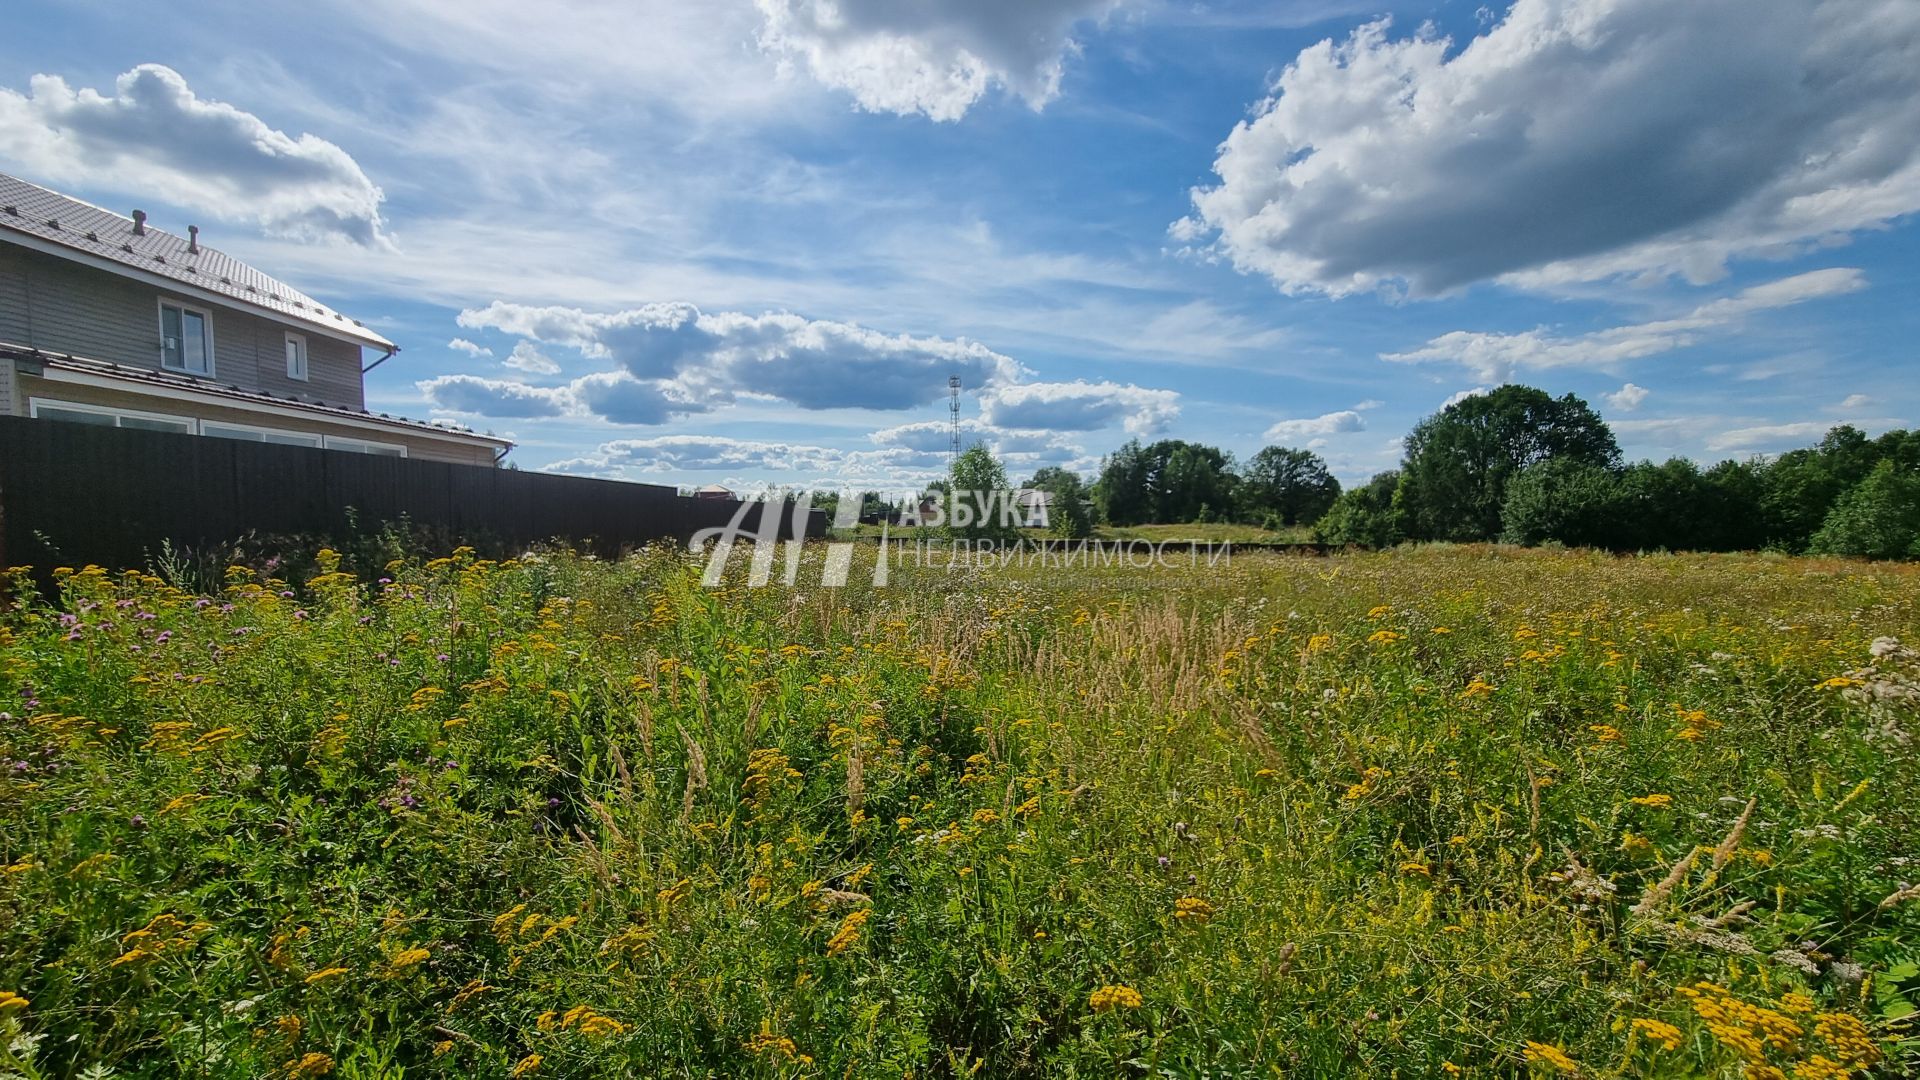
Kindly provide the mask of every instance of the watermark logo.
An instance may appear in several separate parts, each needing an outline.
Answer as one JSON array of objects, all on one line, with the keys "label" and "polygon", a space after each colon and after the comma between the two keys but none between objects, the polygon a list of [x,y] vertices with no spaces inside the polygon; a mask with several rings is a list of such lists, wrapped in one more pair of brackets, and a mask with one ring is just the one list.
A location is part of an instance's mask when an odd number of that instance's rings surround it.
[{"label": "watermark logo", "polygon": [[[914,492],[897,499],[880,518],[872,576],[874,587],[889,586],[893,570],[902,567],[960,569],[1110,567],[1139,570],[1177,566],[1215,566],[1231,564],[1231,542],[1063,539],[1040,534],[1047,522],[1046,503],[1023,493],[1003,490],[953,493],[938,498]],[[802,557],[815,510],[813,492],[787,494],[769,493],[738,503],[728,524],[698,530],[689,539],[689,551],[708,555],[701,582],[708,588],[720,587],[737,548],[750,545],[748,587],[771,585],[778,565],[781,585],[798,586]],[[852,575],[857,540],[847,538],[860,525],[866,492],[840,491],[829,522],[821,587],[844,588]],[[895,536],[895,528],[913,531]]]}]

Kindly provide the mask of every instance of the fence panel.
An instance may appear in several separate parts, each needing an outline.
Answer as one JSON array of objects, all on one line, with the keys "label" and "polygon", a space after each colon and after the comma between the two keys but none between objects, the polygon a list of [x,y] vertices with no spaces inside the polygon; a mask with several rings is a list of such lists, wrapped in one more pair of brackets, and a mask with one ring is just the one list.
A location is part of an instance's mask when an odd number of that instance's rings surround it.
[{"label": "fence panel", "polygon": [[[0,416],[0,565],[146,567],[166,544],[197,551],[255,534],[342,537],[352,520],[366,532],[403,518],[437,538],[511,549],[556,538],[609,557],[659,539],[687,540],[698,528],[729,523],[740,504],[734,501],[694,499],[660,486]],[[808,518],[807,535],[824,536],[824,516],[816,511]]]}]

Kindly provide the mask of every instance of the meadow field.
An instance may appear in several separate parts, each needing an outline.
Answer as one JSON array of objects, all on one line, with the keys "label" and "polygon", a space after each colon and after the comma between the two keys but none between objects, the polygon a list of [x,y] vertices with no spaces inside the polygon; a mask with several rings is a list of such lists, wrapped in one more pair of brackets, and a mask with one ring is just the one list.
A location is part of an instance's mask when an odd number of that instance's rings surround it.
[{"label": "meadow field", "polygon": [[152,575],[61,570],[58,595],[0,612],[0,1075],[31,1077],[938,1077],[1569,1076],[1818,1078],[1914,1075],[1920,965],[1920,566],[1740,556],[1615,558],[1576,552],[1432,547],[1322,558],[1237,554],[1228,566],[901,567],[884,587],[819,588],[821,550],[808,551],[796,588],[701,587],[702,559],[663,549],[611,564],[559,553],[493,563],[471,555],[346,567],[329,551],[300,573],[255,565],[184,588]]}]

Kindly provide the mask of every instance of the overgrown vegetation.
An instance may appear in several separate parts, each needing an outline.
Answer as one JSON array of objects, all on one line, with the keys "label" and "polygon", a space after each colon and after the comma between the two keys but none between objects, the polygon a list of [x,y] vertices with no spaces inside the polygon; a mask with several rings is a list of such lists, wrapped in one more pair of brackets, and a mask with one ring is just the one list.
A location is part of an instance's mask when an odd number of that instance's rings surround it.
[{"label": "overgrown vegetation", "polygon": [[306,581],[236,571],[210,596],[142,575],[63,571],[58,604],[26,603],[0,617],[0,1066],[22,1076],[716,1076],[1545,1075],[1892,1077],[1916,1067],[1911,1017],[1920,986],[1918,720],[1920,577],[1913,566],[1430,548],[1317,560],[1238,555],[1229,566],[895,569],[889,588],[702,590],[699,560],[663,550],[613,564],[566,556],[393,562],[378,582],[349,578],[325,551]]}]

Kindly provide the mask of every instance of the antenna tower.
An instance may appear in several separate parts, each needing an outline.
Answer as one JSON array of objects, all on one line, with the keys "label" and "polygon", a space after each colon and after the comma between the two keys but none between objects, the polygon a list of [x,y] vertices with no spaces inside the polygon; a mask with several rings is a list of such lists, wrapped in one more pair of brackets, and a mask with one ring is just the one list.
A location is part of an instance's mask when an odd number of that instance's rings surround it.
[{"label": "antenna tower", "polygon": [[961,448],[960,417],[960,398],[962,382],[958,374],[948,378],[950,422],[950,475],[957,461]]}]

